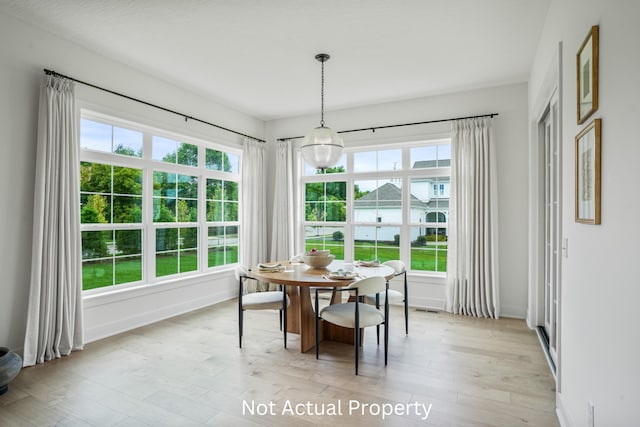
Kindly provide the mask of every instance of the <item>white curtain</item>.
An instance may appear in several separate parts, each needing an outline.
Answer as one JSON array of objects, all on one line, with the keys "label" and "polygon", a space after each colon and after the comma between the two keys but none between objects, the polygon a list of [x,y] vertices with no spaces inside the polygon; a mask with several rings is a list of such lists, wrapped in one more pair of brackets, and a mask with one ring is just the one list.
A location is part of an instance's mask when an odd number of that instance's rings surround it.
[{"label": "white curtain", "polygon": [[492,118],[487,117],[454,121],[452,125],[452,141],[451,188],[449,214],[448,275],[446,308],[450,312],[481,317],[499,318],[499,302],[497,204],[496,155]]},{"label": "white curtain", "polygon": [[[264,143],[246,138],[243,145],[242,164],[240,235],[239,262],[242,267],[250,268],[267,260],[266,209],[265,149]],[[258,284],[259,290],[269,285]]]},{"label": "white curtain", "polygon": [[24,348],[24,365],[29,366],[66,355],[83,347],[81,252],[79,181],[79,154],[78,133],[79,125],[75,109],[74,82],[52,76],[44,76],[40,93],[35,177],[32,262],[27,323]]},{"label": "white curtain", "polygon": [[297,247],[298,238],[301,234],[301,222],[299,217],[301,204],[299,200],[299,180],[300,176],[299,145],[294,140],[277,141],[274,168],[275,166],[274,198],[272,232],[272,243],[270,257],[272,261],[290,260],[301,249]]}]

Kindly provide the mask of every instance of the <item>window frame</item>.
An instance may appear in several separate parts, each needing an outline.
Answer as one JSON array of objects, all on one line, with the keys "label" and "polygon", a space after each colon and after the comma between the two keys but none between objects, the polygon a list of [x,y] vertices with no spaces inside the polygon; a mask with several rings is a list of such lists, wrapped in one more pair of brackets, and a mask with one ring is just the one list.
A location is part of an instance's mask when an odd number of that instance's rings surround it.
[{"label": "window frame", "polygon": [[[442,135],[419,138],[397,142],[383,142],[372,145],[361,145],[345,148],[344,153],[346,160],[345,172],[314,174],[307,174],[308,168],[303,159],[300,191],[302,203],[306,205],[305,189],[307,183],[347,181],[346,207],[347,213],[345,222],[313,221],[307,221],[304,210],[301,215],[302,225],[301,248],[306,248],[306,239],[304,231],[308,226],[343,227],[344,231],[344,242],[352,242],[344,245],[344,261],[354,260],[354,239],[355,227],[365,226],[380,227],[400,227],[400,260],[404,262],[408,271],[412,274],[435,277],[446,277],[447,272],[411,269],[411,228],[416,226],[427,227],[426,222],[422,224],[411,222],[411,210],[409,209],[411,180],[417,178],[431,179],[446,178],[450,180],[451,174],[451,166],[444,166],[436,165],[436,167],[411,169],[411,148],[426,146],[451,145],[451,137]],[[401,222],[378,222],[376,216],[376,221],[370,222],[355,222],[354,205],[354,185],[357,181],[378,180],[401,179],[402,205]],[[376,171],[354,172],[354,153],[383,150],[401,149],[402,165],[401,169]],[[438,227],[449,229],[449,221],[442,223],[438,223]]]},{"label": "window frame", "polygon": [[[240,196],[242,185],[242,148],[225,145],[217,141],[212,141],[113,116],[101,113],[90,107],[80,107],[78,113],[80,118],[137,131],[143,132],[142,157],[137,157],[80,147],[80,129],[78,130],[79,162],[90,162],[142,169],[142,223],[80,224],[80,231],[105,231],[128,229],[142,230],[142,279],[139,281],[108,285],[83,291],[83,295],[104,294],[142,286],[150,286],[219,271],[235,268],[237,262],[208,267],[208,235],[209,227],[224,227],[235,226],[239,231],[241,227],[239,214],[236,221],[224,221],[224,217],[219,221],[207,221],[206,212],[206,179],[216,179],[236,182],[238,186],[238,213],[242,208],[242,201]],[[197,222],[155,222],[153,213],[154,191],[154,171],[194,176],[198,177],[197,202]],[[156,233],[159,228],[187,228],[196,226],[198,234],[196,251],[198,264],[197,270],[161,276],[156,276]],[[198,166],[192,166],[153,160],[152,143],[153,136],[171,139],[198,146]],[[206,168],[206,148],[235,155],[238,159],[237,170],[233,173]]]}]

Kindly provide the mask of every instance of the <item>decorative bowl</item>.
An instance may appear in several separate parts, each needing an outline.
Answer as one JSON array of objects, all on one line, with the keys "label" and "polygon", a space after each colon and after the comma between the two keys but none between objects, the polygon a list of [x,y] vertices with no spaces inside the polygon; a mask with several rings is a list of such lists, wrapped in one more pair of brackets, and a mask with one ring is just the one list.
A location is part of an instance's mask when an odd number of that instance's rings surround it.
[{"label": "decorative bowl", "polygon": [[0,396],[8,391],[8,383],[16,377],[22,366],[22,361],[19,355],[11,351],[5,347],[0,347]]},{"label": "decorative bowl", "polygon": [[335,259],[335,255],[328,255],[324,256],[320,255],[304,255],[303,258],[304,263],[310,267],[315,268],[324,268],[328,266]]},{"label": "decorative bowl", "polygon": [[330,255],[330,250],[316,250],[316,253],[306,252],[305,255],[310,256],[326,256]]}]

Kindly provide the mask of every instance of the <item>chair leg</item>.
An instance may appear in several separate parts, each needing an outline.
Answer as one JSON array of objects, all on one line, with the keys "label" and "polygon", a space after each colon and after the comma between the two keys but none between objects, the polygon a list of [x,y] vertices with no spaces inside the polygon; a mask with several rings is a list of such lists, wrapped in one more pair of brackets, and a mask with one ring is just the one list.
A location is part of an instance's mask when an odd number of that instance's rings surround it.
[{"label": "chair leg", "polygon": [[354,343],[355,355],[355,375],[358,375],[359,349],[359,345],[361,338],[360,330],[359,326],[359,304],[358,300],[357,289],[356,290],[356,294],[355,317]]},{"label": "chair leg", "polygon": [[315,336],[315,345],[316,359],[319,359],[319,306],[318,299],[319,301],[317,289],[314,296],[316,296],[315,301],[315,311],[314,315],[315,321],[315,330],[314,328]]},{"label": "chair leg", "polygon": [[389,308],[388,299],[386,299],[385,304],[385,308],[384,329],[385,334],[384,338],[385,344],[384,342],[385,365],[386,367],[388,360],[388,354],[389,332]]},{"label": "chair leg", "polygon": [[354,333],[355,334],[354,339],[355,360],[355,375],[358,375],[358,371],[359,351],[359,344],[358,344],[360,340],[360,331],[358,327],[356,326]]},{"label": "chair leg", "polygon": [[283,332],[284,343],[284,347],[286,350],[287,346],[287,300],[286,287],[283,287],[283,310],[280,311],[282,317],[281,324],[281,328]]},{"label": "chair leg", "polygon": [[[380,343],[380,325],[376,325],[376,330],[377,342],[378,347]],[[375,301],[376,303],[376,309],[380,309],[379,293],[378,294],[377,292]]]},{"label": "chair leg", "polygon": [[388,319],[385,319],[384,338],[384,348],[385,366],[387,365],[388,359],[388,348],[389,328]]},{"label": "chair leg", "polygon": [[408,334],[408,291],[407,274],[405,270],[404,277],[404,301],[405,321],[405,332],[407,336]]},{"label": "chair leg", "polygon": [[239,338],[239,348],[242,348],[243,322],[243,310],[242,306],[243,284],[243,278],[244,277],[240,276],[239,281],[238,307],[238,316]]},{"label": "chair leg", "polygon": [[239,348],[242,348],[242,344],[243,328],[243,311],[241,307],[239,309]]},{"label": "chair leg", "polygon": [[405,332],[407,336],[408,334],[408,302],[406,296],[405,297],[404,305],[405,317]]}]

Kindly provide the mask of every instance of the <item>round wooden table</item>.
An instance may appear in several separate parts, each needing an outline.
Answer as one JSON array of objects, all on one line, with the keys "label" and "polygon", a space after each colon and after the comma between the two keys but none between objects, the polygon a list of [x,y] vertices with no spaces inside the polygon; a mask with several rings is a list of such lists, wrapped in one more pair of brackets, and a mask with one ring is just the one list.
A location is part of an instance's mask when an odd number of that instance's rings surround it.
[{"label": "round wooden table", "polygon": [[[326,268],[319,269],[310,267],[303,263],[292,263],[288,262],[280,262],[285,267],[283,271],[275,272],[264,272],[255,267],[248,272],[248,276],[257,280],[278,284],[285,286],[290,299],[287,316],[287,332],[300,334],[300,352],[305,352],[314,348],[315,344],[315,315],[311,299],[310,287],[342,287],[350,285],[354,280],[329,279],[329,273],[344,267],[344,261],[334,261]],[[326,339],[353,344],[353,329],[343,328],[336,325],[325,323],[321,329],[322,335],[320,339]],[[395,273],[393,269],[384,265],[372,267],[357,267],[356,271],[360,277],[380,276],[388,280],[392,279]],[[331,298],[331,303],[335,303],[335,296]]]}]

